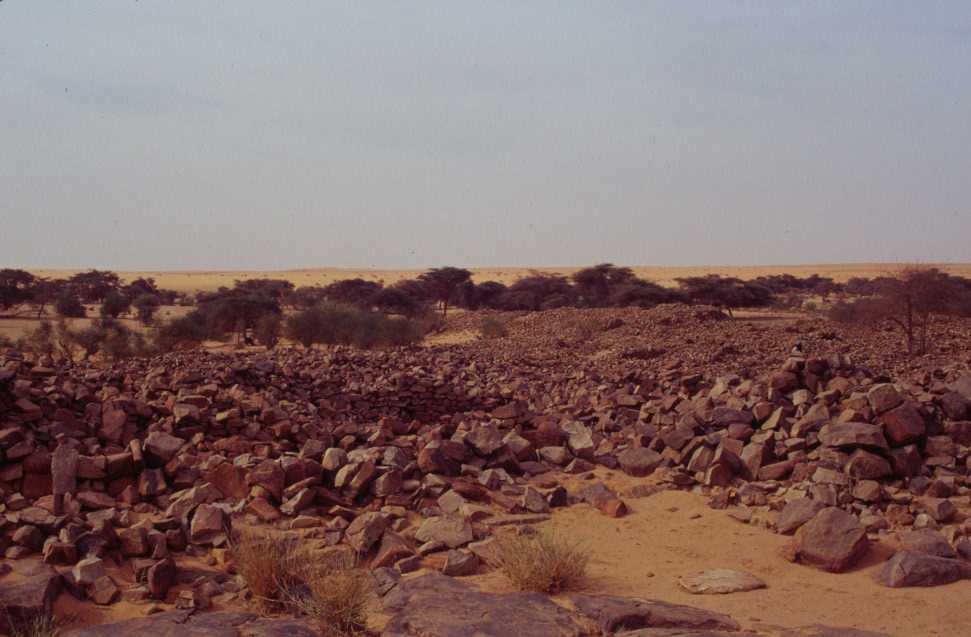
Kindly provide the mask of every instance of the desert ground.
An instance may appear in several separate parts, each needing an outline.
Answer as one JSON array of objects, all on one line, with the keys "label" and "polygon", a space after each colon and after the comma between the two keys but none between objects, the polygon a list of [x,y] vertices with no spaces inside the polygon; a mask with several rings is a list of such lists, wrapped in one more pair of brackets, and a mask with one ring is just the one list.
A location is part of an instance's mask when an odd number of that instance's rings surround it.
[{"label": "desert ground", "polygon": [[[929,351],[909,357],[898,332],[879,327],[836,324],[819,315],[757,311],[728,318],[709,307],[671,305],[647,309],[563,309],[535,312],[454,312],[441,333],[419,346],[362,351],[349,346],[199,349],[148,359],[70,362],[0,349],[0,549],[0,631],[15,629],[32,616],[56,618],[65,637],[159,634],[249,636],[338,634],[276,588],[259,589],[243,544],[290,548],[307,565],[347,559],[353,576],[368,582],[362,632],[389,637],[491,635],[672,637],[897,637],[969,634],[971,581],[971,319],[945,318],[933,324]],[[510,569],[509,538],[555,538],[570,561],[588,560],[585,572],[550,594],[527,592]],[[731,570],[725,593],[707,595],[691,576],[714,569]],[[187,290],[232,283],[242,273],[200,274]],[[486,315],[506,325],[502,338],[482,339],[478,329]],[[837,278],[876,273],[847,267],[820,272]],[[535,553],[536,574],[565,560]],[[159,285],[174,288],[192,278],[166,280],[155,273]],[[55,491],[65,492],[63,512],[55,511]],[[293,578],[310,577],[292,563]]]},{"label": "desert ground", "polygon": [[[168,271],[118,272],[125,282],[144,277],[153,277],[159,287],[185,293],[215,290],[222,286],[232,287],[234,281],[260,278],[276,278],[288,280],[296,286],[326,285],[340,279],[361,278],[390,285],[398,281],[414,277],[425,270],[378,269],[312,268],[308,269],[251,271]],[[749,279],[776,274],[790,274],[803,277],[815,274],[842,282],[854,277],[872,278],[897,272],[903,265],[894,263],[862,263],[858,264],[833,264],[754,266],[631,266],[637,276],[665,286],[674,286],[677,278],[713,274]],[[580,268],[573,267],[499,268],[471,268],[475,282],[494,280],[508,285],[532,272],[569,275]],[[939,267],[950,274],[971,277],[971,263],[950,263],[936,264],[924,263],[920,265]],[[64,269],[50,270],[31,270],[35,275],[53,278],[65,278],[82,271]]]}]

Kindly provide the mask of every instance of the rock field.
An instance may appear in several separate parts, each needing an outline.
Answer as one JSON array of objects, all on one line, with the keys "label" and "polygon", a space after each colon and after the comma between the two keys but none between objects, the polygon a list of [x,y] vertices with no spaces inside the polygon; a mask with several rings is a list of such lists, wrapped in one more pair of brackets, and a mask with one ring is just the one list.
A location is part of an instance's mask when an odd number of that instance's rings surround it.
[{"label": "rock field", "polygon": [[[562,508],[587,503],[608,520],[625,517],[628,500],[668,490],[693,491],[740,522],[791,536],[784,553],[793,566],[839,573],[855,568],[881,537],[892,537],[899,547],[874,576],[883,587],[967,586],[971,575],[971,321],[949,320],[935,325],[932,353],[911,359],[901,354],[900,333],[838,326],[821,319],[725,318],[709,307],[663,307],[652,310],[571,310],[499,315],[510,329],[507,338],[383,351],[278,349],[272,352],[213,353],[200,350],[101,366],[59,363],[0,350],[0,633],[31,613],[50,612],[58,594],[99,606],[132,603],[141,614],[125,622],[80,627],[66,633],[75,637],[137,634],[244,637],[315,634],[298,618],[260,618],[250,611],[245,583],[236,575],[228,542],[234,527],[263,528],[298,538],[309,550],[362,555],[382,594],[385,636],[466,635],[572,636],[606,634],[698,637],[754,634],[738,618],[660,600],[604,596],[591,589],[553,599],[534,593],[496,593],[478,590],[461,577],[490,570],[492,535],[544,522]],[[751,595],[745,591],[773,585],[771,577],[716,568],[683,575],[682,588],[703,595]],[[791,637],[876,636],[881,632],[794,625],[774,634]],[[635,485],[622,494],[596,477],[603,469],[627,476]],[[449,330],[473,330],[483,315],[472,313],[452,317]]]}]

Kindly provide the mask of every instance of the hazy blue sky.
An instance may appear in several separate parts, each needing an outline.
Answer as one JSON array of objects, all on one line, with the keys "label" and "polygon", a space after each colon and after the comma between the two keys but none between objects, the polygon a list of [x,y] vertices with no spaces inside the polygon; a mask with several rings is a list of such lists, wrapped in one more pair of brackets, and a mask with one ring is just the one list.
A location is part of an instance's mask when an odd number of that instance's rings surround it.
[{"label": "hazy blue sky", "polygon": [[634,1],[322,1],[4,0],[0,13],[0,266],[138,268],[419,267],[433,265],[580,265],[607,260],[625,264],[729,264],[912,260],[971,260],[971,1],[748,2]]}]

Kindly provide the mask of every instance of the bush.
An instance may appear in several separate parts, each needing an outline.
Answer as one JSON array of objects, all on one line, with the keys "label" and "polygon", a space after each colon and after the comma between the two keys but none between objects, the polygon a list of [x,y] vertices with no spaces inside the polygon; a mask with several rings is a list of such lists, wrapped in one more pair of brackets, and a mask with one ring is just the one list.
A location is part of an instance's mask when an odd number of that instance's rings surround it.
[{"label": "bush", "polygon": [[240,532],[234,539],[231,548],[237,571],[242,577],[257,603],[265,610],[272,610],[285,601],[286,591],[293,587],[293,574],[296,570],[293,541],[283,538],[257,535],[253,532]]},{"label": "bush", "polygon": [[493,316],[484,318],[480,327],[480,335],[486,339],[496,339],[506,337],[508,334],[508,330],[504,323],[503,323]]},{"label": "bush", "polygon": [[100,312],[102,316],[116,318],[129,310],[131,306],[131,301],[127,295],[117,291],[112,291],[107,294],[102,304]]},{"label": "bush", "polygon": [[525,534],[513,534],[495,539],[498,553],[498,567],[517,589],[524,591],[533,591],[553,594],[579,587],[585,577],[588,558],[587,552],[579,544],[569,542],[561,538],[555,531],[546,529]]},{"label": "bush", "polygon": [[145,325],[150,325],[161,304],[160,298],[152,294],[143,294],[136,297],[132,303],[132,305],[136,311],[138,320]]},{"label": "bush", "polygon": [[382,314],[347,306],[328,304],[322,304],[294,314],[287,320],[286,334],[289,339],[300,343],[305,347],[310,347],[316,344],[345,344],[365,348],[406,345],[419,341],[422,335],[420,323],[409,319],[397,317],[388,317]]},{"label": "bush", "polygon": [[257,323],[255,330],[255,336],[258,342],[269,349],[273,348],[278,344],[282,328],[282,322],[279,316],[273,315],[269,315],[261,318]]},{"label": "bush", "polygon": [[194,311],[185,316],[174,319],[159,328],[155,335],[155,346],[161,352],[168,352],[196,347],[206,340],[208,336],[208,330],[205,315],[198,311]]},{"label": "bush", "polygon": [[86,312],[84,307],[79,298],[73,294],[67,293],[60,296],[56,299],[54,307],[55,311],[59,316],[67,318],[82,318],[86,316]]},{"label": "bush", "polygon": [[367,629],[367,610],[372,594],[372,587],[369,575],[366,571],[355,567],[350,560],[342,560],[332,564],[318,565],[311,563],[303,568],[299,574],[301,593],[290,596],[295,606],[315,624],[322,637],[342,637],[364,634]]}]

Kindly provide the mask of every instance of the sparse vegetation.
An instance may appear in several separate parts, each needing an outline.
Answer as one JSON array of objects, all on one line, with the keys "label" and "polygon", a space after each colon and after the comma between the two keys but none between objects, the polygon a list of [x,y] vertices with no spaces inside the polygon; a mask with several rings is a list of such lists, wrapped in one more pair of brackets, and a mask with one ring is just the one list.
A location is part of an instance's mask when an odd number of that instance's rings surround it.
[{"label": "sparse vegetation", "polygon": [[128,311],[131,307],[131,299],[127,296],[119,291],[111,291],[105,297],[102,303],[100,310],[101,315],[105,317],[117,318]]},{"label": "sparse vegetation", "polygon": [[313,562],[304,562],[297,576],[300,582],[297,593],[291,594],[290,598],[296,608],[311,620],[322,637],[347,637],[364,634],[367,629],[368,606],[372,596],[372,586],[368,573],[354,565],[349,557],[321,565]]},{"label": "sparse vegetation", "polygon": [[554,530],[544,529],[527,533],[518,533],[496,538],[498,553],[498,567],[517,589],[554,594],[579,587],[585,577],[588,560],[587,553],[580,544],[565,539]]},{"label": "sparse vegetation", "polygon": [[275,315],[268,315],[261,318],[257,323],[255,330],[256,340],[262,345],[270,349],[274,348],[279,342],[282,329],[282,322],[279,316]]},{"label": "sparse vegetation", "polygon": [[56,299],[54,307],[56,313],[60,316],[66,318],[82,318],[86,316],[86,311],[84,306],[76,295],[69,292],[65,292]]},{"label": "sparse vegetation", "polygon": [[11,637],[56,637],[61,634],[59,622],[53,615],[43,614],[31,618],[24,621],[13,623],[10,633]]},{"label": "sparse vegetation", "polygon": [[382,314],[353,307],[330,304],[322,304],[296,313],[289,317],[286,326],[286,334],[288,338],[308,348],[316,344],[343,344],[366,348],[406,345],[418,341],[423,333],[417,321],[399,317],[389,317]]},{"label": "sparse vegetation", "polygon": [[161,304],[161,301],[158,296],[148,293],[144,293],[136,297],[132,302],[132,307],[135,309],[138,320],[145,325],[150,325]]},{"label": "sparse vegetation", "polygon": [[488,316],[484,318],[480,327],[480,335],[486,339],[496,339],[506,337],[508,334],[508,329],[502,321],[492,316]]},{"label": "sparse vegetation", "polygon": [[278,536],[258,535],[254,532],[238,532],[232,544],[232,552],[238,573],[242,576],[254,598],[264,611],[273,610],[286,600],[286,593],[294,587],[293,577],[298,568],[294,562],[294,547],[292,541]]},{"label": "sparse vegetation", "polygon": [[927,351],[928,331],[935,316],[952,315],[968,315],[971,311],[971,287],[966,279],[951,276],[935,268],[908,267],[904,269],[895,277],[883,277],[874,282],[873,286],[865,289],[869,294],[853,301],[840,301],[833,305],[828,314],[831,319],[838,322],[874,324],[888,322],[900,328],[903,333],[908,353],[923,353]]}]

